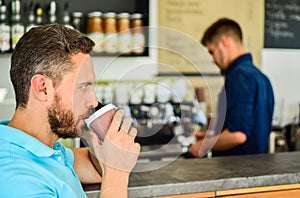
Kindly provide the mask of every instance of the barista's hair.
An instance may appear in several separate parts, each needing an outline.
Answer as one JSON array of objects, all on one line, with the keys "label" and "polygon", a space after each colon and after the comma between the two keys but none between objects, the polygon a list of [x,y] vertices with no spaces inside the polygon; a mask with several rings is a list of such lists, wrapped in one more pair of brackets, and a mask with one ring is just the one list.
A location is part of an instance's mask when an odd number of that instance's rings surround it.
[{"label": "barista's hair", "polygon": [[31,80],[34,75],[38,74],[45,75],[53,81],[54,86],[58,86],[60,83],[64,75],[73,70],[73,64],[70,55],[81,52],[86,54],[90,53],[94,45],[94,42],[86,36],[76,31],[59,24],[52,24],[48,25],[44,25],[33,28],[21,37],[12,53],[11,62],[10,77],[14,88],[17,108],[25,108],[28,102],[29,96],[29,89],[31,85]]},{"label": "barista's hair", "polygon": [[201,44],[205,46],[206,46],[208,42],[212,42],[216,41],[222,36],[227,36],[233,38],[235,41],[243,43],[242,42],[243,38],[242,33],[242,31],[238,23],[231,19],[225,18],[221,18],[208,27],[203,36],[201,40]]}]

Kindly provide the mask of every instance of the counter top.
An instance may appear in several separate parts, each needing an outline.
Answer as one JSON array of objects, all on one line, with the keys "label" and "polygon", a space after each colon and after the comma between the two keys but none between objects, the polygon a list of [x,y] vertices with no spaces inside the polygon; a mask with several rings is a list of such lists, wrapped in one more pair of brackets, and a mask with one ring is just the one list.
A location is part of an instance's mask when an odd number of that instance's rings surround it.
[{"label": "counter top", "polygon": [[[158,162],[138,163],[130,177],[128,193],[129,197],[145,197],[171,195],[190,193],[204,192],[235,189],[242,188],[246,188],[300,183],[300,152],[291,152],[287,153],[263,154],[258,155],[234,156],[209,158],[189,159],[178,159],[172,162],[156,161]],[[89,185],[83,186],[89,198],[99,197],[99,184],[97,185]],[[143,170],[150,170],[145,172]]]}]

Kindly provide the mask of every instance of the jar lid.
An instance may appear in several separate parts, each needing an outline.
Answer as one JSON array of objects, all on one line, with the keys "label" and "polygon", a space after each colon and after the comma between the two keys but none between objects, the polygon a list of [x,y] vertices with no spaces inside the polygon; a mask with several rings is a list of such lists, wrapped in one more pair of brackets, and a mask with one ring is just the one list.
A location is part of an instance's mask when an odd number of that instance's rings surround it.
[{"label": "jar lid", "polygon": [[103,17],[106,18],[115,18],[116,17],[116,13],[114,12],[109,12],[105,13]]},{"label": "jar lid", "polygon": [[95,17],[101,17],[102,16],[102,12],[98,11],[93,11],[95,12],[91,12],[86,15],[90,18]]},{"label": "jar lid", "polygon": [[74,12],[72,14],[73,17],[78,17],[79,18],[83,16],[83,13],[78,11]]},{"label": "jar lid", "polygon": [[129,18],[130,16],[130,14],[126,12],[122,12],[124,13],[119,13],[117,16],[117,18]]},{"label": "jar lid", "polygon": [[143,18],[143,14],[139,13],[133,13],[135,14],[131,14],[130,18],[133,19],[139,19]]}]

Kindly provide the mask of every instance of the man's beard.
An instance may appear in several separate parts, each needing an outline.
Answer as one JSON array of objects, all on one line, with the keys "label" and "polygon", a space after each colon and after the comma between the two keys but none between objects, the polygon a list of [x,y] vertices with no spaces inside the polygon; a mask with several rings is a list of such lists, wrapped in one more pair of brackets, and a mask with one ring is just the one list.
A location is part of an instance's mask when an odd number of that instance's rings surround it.
[{"label": "man's beard", "polygon": [[64,108],[62,102],[61,98],[57,95],[55,95],[55,97],[54,102],[52,107],[48,109],[48,121],[52,132],[58,136],[60,138],[73,138],[78,137],[82,134],[82,130],[85,130],[86,126],[83,120],[84,119],[91,115],[93,111],[93,108],[91,108],[83,115],[78,117],[77,121],[75,122],[74,116],[72,111]]}]

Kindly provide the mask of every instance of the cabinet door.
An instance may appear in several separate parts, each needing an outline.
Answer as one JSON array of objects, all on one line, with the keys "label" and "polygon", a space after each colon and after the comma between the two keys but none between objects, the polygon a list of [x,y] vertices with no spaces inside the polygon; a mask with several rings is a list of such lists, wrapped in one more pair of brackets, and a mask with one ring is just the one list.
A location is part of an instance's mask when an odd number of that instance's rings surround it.
[{"label": "cabinet door", "polygon": [[286,190],[278,191],[268,192],[256,193],[246,194],[240,195],[226,196],[226,198],[281,198],[285,197],[292,198],[299,198],[300,196],[300,189],[296,189],[294,190]]},{"label": "cabinet door", "polygon": [[188,194],[176,195],[166,196],[158,197],[154,197],[157,198],[208,198],[215,197],[215,192],[204,192],[202,193]]},{"label": "cabinet door", "polygon": [[287,185],[268,186],[252,188],[237,189],[220,191],[216,191],[216,197],[224,197],[229,198],[227,197],[234,198],[263,198],[267,197],[274,198],[279,198],[286,197],[293,198],[300,197],[300,184],[285,184]]}]

